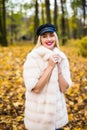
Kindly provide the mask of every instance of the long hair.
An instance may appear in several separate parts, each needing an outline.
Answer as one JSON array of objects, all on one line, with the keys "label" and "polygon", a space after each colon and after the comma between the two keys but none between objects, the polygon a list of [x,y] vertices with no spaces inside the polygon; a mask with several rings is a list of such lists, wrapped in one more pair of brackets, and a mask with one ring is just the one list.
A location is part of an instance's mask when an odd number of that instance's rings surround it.
[{"label": "long hair", "polygon": [[[56,43],[55,45],[58,49],[59,47],[59,42],[58,37],[55,31],[54,34],[56,38]],[[41,45],[40,36],[39,34],[37,41],[35,48],[37,48]]]}]

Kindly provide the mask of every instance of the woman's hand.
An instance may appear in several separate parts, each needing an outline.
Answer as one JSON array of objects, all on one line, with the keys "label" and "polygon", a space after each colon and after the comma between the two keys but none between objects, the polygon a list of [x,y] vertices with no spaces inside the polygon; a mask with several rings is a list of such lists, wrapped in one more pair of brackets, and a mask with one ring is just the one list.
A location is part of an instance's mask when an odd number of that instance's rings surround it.
[{"label": "woman's hand", "polygon": [[57,59],[57,63],[60,64],[62,60],[62,58],[58,53],[56,56]]},{"label": "woman's hand", "polygon": [[56,63],[57,63],[57,57],[58,56],[54,55],[50,57],[48,62],[48,66],[52,66],[50,67],[54,68]]},{"label": "woman's hand", "polygon": [[56,55],[53,55],[49,58],[48,65],[54,68],[55,64],[58,63],[60,64],[62,59],[58,54],[54,54]]}]

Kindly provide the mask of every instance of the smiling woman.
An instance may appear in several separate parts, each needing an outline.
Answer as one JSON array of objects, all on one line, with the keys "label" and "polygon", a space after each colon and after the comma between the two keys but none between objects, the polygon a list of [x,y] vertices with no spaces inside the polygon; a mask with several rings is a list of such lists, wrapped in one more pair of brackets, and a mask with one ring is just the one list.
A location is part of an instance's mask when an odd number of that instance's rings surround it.
[{"label": "smiling woman", "polygon": [[55,26],[51,24],[43,24],[45,25],[41,25],[37,30],[37,34],[38,38],[36,47],[29,53],[26,60],[25,60],[23,72],[24,79],[26,90],[26,95],[25,110],[25,114],[24,121],[25,125],[28,130],[54,130],[58,129],[58,130],[65,125],[68,121],[68,117],[67,112],[64,95],[63,93],[71,86],[71,80],[69,68],[69,64],[67,58],[64,53],[60,50],[59,49],[58,36],[57,38],[56,30]]},{"label": "smiling woman", "polygon": [[47,48],[52,50],[54,48],[55,44],[55,40],[56,40],[55,36],[53,32],[48,32],[41,35],[41,42],[43,46],[47,47]]}]

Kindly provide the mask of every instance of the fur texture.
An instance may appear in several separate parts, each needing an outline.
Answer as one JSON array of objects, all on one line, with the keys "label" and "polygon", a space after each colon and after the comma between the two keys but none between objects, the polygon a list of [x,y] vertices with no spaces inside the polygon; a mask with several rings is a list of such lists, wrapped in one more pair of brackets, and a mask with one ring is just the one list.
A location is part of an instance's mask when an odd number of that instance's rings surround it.
[{"label": "fur texture", "polygon": [[58,53],[62,58],[61,67],[62,73],[67,82],[68,82],[69,86],[71,86],[71,80],[69,68],[69,64],[67,59],[64,53],[59,50],[59,49],[55,47],[53,51],[52,51],[48,49],[43,46],[40,46],[39,48],[33,49],[31,53],[29,53],[25,62],[23,71],[23,75],[26,88],[26,95],[25,110],[25,114],[24,121],[25,125],[28,130],[55,130],[55,128],[60,128],[63,126],[68,122],[68,118],[64,94],[60,92],[60,90],[58,82],[58,69],[56,65],[55,68],[54,68],[51,76],[49,81],[44,87],[40,94],[37,94],[31,91],[35,86],[38,81],[44,70],[47,66],[49,57],[55,53]]}]

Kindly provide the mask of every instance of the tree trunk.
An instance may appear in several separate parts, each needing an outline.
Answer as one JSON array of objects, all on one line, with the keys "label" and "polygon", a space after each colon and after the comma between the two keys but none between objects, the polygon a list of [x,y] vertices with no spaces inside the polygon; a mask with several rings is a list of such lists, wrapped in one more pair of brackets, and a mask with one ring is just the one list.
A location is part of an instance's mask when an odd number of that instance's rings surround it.
[{"label": "tree trunk", "polygon": [[54,0],[54,24],[56,28],[57,32],[58,30],[57,24],[57,20],[58,12],[57,14],[58,11],[57,0]]},{"label": "tree trunk", "polygon": [[5,0],[2,0],[2,5],[3,9],[2,13],[3,13],[2,17],[3,29],[3,35],[4,39],[3,40],[3,44],[1,45],[5,46],[9,45],[7,43],[6,30],[6,11],[5,4]]},{"label": "tree trunk", "polygon": [[45,0],[46,11],[46,15],[47,23],[51,23],[51,19],[50,10],[50,4],[49,0]]},{"label": "tree trunk", "polygon": [[65,36],[66,38],[65,25],[65,21],[64,14],[65,16],[64,9],[64,4],[63,0],[61,0],[61,4],[62,16],[61,25],[62,23],[62,44],[64,45],[66,41]]},{"label": "tree trunk", "polygon": [[67,39],[70,39],[70,33],[69,22],[69,18],[68,16],[67,5],[66,6],[67,2],[66,1],[65,7],[66,17],[65,21],[67,22],[65,22],[66,30]]},{"label": "tree trunk", "polygon": [[2,34],[3,34],[2,26],[1,15],[0,18],[0,44],[4,43],[3,42],[3,38]]},{"label": "tree trunk", "polygon": [[44,5],[42,1],[40,0],[41,4],[41,14],[42,20],[41,21],[43,25],[45,23],[44,12]]},{"label": "tree trunk", "polygon": [[36,0],[35,7],[35,13],[34,26],[34,43],[36,43],[36,31],[39,25],[39,18],[38,13],[39,15],[38,6],[38,0]]},{"label": "tree trunk", "polygon": [[14,32],[13,27],[13,20],[14,22],[13,15],[13,9],[11,7],[11,20],[10,31],[11,35],[10,42],[11,46],[13,43],[13,36]]},{"label": "tree trunk", "polygon": [[84,21],[83,26],[83,35],[86,36],[87,34],[87,26],[85,29],[86,23],[85,25],[86,13],[86,8],[87,4],[86,6],[86,0],[82,0],[82,4],[83,12],[83,17]]},{"label": "tree trunk", "polygon": [[2,4],[0,0],[0,44],[4,43],[3,42],[3,33],[2,20]]}]

